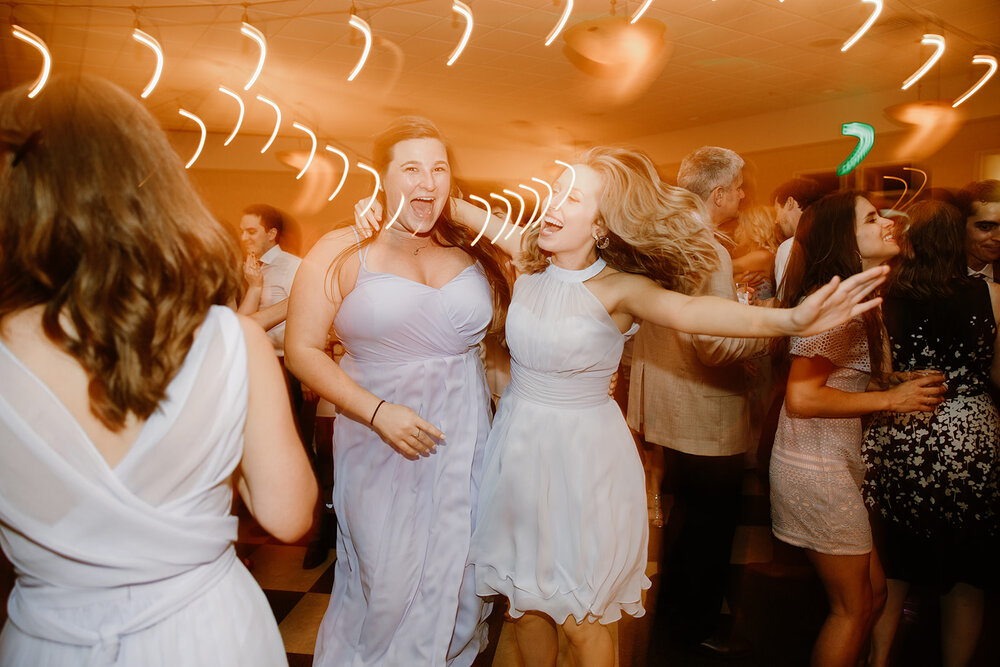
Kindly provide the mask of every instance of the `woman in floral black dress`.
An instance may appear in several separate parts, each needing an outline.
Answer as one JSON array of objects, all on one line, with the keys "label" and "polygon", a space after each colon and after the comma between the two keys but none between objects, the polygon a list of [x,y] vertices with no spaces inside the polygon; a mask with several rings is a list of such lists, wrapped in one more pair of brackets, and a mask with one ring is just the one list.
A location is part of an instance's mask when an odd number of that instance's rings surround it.
[{"label": "woman in floral black dress", "polygon": [[1000,285],[968,277],[963,248],[964,222],[958,211],[945,203],[928,201],[915,204],[910,210],[909,247],[891,276],[883,311],[895,368],[904,377],[915,371],[932,369],[945,372],[948,390],[945,401],[933,413],[879,413],[866,433],[863,454],[867,469],[864,491],[871,513],[876,542],[888,579],[888,601],[874,628],[869,666],[885,666],[910,582],[932,585],[941,593],[943,665],[966,665],[974,653],[982,622],[983,594],[997,550],[1000,419],[986,388],[1000,377],[1000,358],[996,354]]}]

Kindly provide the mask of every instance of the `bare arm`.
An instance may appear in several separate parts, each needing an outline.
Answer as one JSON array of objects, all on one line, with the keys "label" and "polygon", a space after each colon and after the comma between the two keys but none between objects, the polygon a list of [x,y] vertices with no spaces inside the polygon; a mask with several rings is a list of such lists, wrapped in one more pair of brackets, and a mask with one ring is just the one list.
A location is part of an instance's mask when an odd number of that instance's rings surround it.
[{"label": "bare arm", "polygon": [[993,357],[990,370],[990,377],[994,385],[1000,387],[1000,285],[989,281],[989,293],[995,322],[998,322],[998,332],[994,342]]},{"label": "bare arm", "polygon": [[942,394],[947,390],[940,384],[944,379],[943,375],[928,376],[904,382],[884,391],[846,392],[826,385],[827,380],[836,367],[830,360],[820,356],[807,357],[793,357],[786,390],[785,406],[789,413],[799,417],[848,418],[881,411],[904,412],[920,411],[931,412],[943,401]]},{"label": "bare arm", "polygon": [[405,456],[412,459],[432,453],[435,447],[434,438],[441,439],[445,435],[405,406],[387,403],[380,405],[383,400],[357,383],[325,352],[327,337],[343,298],[353,288],[353,284],[342,294],[342,274],[355,259],[351,257],[341,265],[337,275],[331,281],[328,269],[340,253],[355,242],[350,229],[341,229],[329,233],[320,239],[303,260],[295,276],[289,301],[285,338],[285,358],[287,367],[304,384],[358,422],[369,425],[391,446]]},{"label": "bare arm", "polygon": [[842,280],[835,278],[790,310],[745,306],[727,299],[711,296],[692,297],[663,289],[651,280],[637,276],[621,276],[621,299],[618,308],[640,319],[689,333],[736,337],[771,337],[792,335],[809,336],[829,329],[881,304],[880,298],[864,301],[865,296],[883,282],[888,268],[877,267]]},{"label": "bare arm", "polygon": [[290,542],[300,538],[310,527],[317,494],[317,485],[309,462],[299,440],[292,416],[284,378],[274,355],[272,344],[260,328],[245,318],[241,318],[248,354],[249,395],[247,420],[244,428],[245,442],[238,483],[240,493],[255,519],[270,533],[283,541]]},{"label": "bare arm", "polygon": [[288,305],[288,300],[287,298],[269,306],[255,311],[251,313],[242,313],[247,315],[261,326],[264,330],[268,330],[286,320]]},{"label": "bare arm", "polygon": [[522,227],[512,231],[512,223],[504,224],[504,219],[491,213],[488,217],[484,208],[458,198],[450,198],[452,218],[463,225],[475,231],[477,236],[482,229],[485,220],[486,229],[479,242],[491,242],[493,238],[498,238],[494,245],[516,261],[521,253]]}]

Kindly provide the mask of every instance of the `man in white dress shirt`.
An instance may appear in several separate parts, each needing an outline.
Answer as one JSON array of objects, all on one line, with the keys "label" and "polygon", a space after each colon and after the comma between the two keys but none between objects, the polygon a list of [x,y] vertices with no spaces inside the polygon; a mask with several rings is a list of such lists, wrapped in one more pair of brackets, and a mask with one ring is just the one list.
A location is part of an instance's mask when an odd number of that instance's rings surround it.
[{"label": "man in white dress shirt", "polygon": [[778,186],[772,195],[776,218],[776,223],[784,240],[777,249],[774,260],[775,292],[777,294],[784,277],[798,224],[804,210],[824,194],[818,183],[812,179],[796,177]]},{"label": "man in white dress shirt", "polygon": [[966,240],[965,244],[968,272],[970,276],[980,276],[995,282],[1000,282],[1000,268],[997,264],[1000,260],[1000,180],[983,180],[968,184],[958,194],[958,204],[966,220]]}]

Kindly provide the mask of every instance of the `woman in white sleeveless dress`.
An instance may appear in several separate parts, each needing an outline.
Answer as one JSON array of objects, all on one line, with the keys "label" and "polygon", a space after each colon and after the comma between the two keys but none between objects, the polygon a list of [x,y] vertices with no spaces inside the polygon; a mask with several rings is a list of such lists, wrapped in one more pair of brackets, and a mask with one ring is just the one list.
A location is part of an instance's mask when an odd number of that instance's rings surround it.
[{"label": "woman in white sleeveless dress", "polygon": [[[691,333],[731,336],[776,336],[822,331],[876,305],[879,301],[860,302],[885,276],[881,268],[840,283],[836,279],[794,309],[753,308],[715,297],[689,297],[671,289],[691,290],[714,260],[703,205],[694,194],[661,182],[649,157],[628,149],[592,148],[554,183],[552,203],[538,227],[500,239],[503,221],[491,218],[484,233],[517,260],[522,274],[516,282],[507,320],[507,339],[511,354],[511,382],[502,398],[489,440],[471,555],[479,595],[505,595],[525,665],[555,665],[558,624],[565,630],[574,659],[580,667],[615,664],[609,625],[625,614],[641,615],[647,553],[646,501],[642,466],[620,410],[607,393],[608,381],[617,367],[625,338],[635,331],[638,318]],[[483,211],[456,201],[456,217],[479,230]]]},{"label": "woman in white sleeveless dress", "polygon": [[234,554],[237,520],[230,514],[234,477],[254,517],[279,539],[295,540],[309,528],[316,489],[309,465],[296,435],[280,370],[263,330],[223,305],[234,300],[240,288],[239,251],[234,238],[211,217],[188,182],[183,167],[154,120],[132,96],[100,79],[55,77],[34,100],[23,86],[0,97],[0,394],[0,543],[18,573],[0,643],[0,664],[9,667],[62,667],[74,665],[212,666],[286,665],[281,638],[264,594]]},{"label": "woman in white sleeveless dress", "polygon": [[[376,138],[374,162],[384,185],[383,201],[397,214],[394,224],[361,243],[352,228],[337,229],[320,239],[303,261],[292,289],[286,337],[286,361],[297,377],[337,407],[333,504],[338,518],[337,561],[332,597],[318,636],[314,663],[318,666],[470,665],[484,644],[486,607],[476,595],[467,559],[485,443],[490,423],[490,402],[478,345],[493,322],[502,322],[510,289],[497,254],[487,245],[472,246],[474,235],[442,215],[451,190],[450,158],[439,131],[426,119],[404,116]],[[332,322],[346,351],[338,365],[322,352]]]}]

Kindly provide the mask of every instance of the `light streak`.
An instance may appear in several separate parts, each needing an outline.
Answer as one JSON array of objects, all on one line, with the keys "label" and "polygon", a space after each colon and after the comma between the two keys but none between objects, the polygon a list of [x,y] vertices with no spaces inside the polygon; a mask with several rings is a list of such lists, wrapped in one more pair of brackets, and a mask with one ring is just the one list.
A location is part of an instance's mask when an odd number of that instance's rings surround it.
[{"label": "light streak", "polygon": [[502,196],[494,193],[490,193],[490,197],[491,197],[504,202],[506,209],[506,215],[503,224],[495,237],[491,239],[491,243],[495,243],[502,236],[505,229],[510,220],[512,212],[512,206],[509,200]]},{"label": "light streak", "polygon": [[350,164],[346,154],[333,146],[326,145],[324,150],[337,154],[343,161],[344,166],[340,182],[334,192],[329,196],[328,201],[331,201],[338,195],[345,183],[348,175]]},{"label": "light streak", "polygon": [[929,70],[940,58],[943,54],[945,49],[945,40],[943,36],[935,34],[924,34],[921,43],[925,45],[932,44],[936,46],[934,53],[926,60],[924,64],[905,81],[902,86],[902,90],[906,90],[910,87],[926,74]]},{"label": "light streak", "polygon": [[555,163],[564,167],[570,171],[571,175],[571,180],[569,185],[566,190],[566,191],[559,203],[553,208],[558,209],[564,204],[575,184],[575,169],[569,164],[560,160],[555,160]]},{"label": "light streak", "polygon": [[267,104],[273,108],[276,114],[276,118],[274,128],[270,137],[261,150],[261,154],[265,153],[266,151],[271,145],[277,136],[281,121],[281,114],[280,109],[276,103],[260,95],[256,95],[256,99]]},{"label": "light streak", "polygon": [[141,94],[140,97],[145,99],[150,95],[156,86],[161,76],[164,60],[162,49],[159,43],[151,36],[139,29],[135,28],[132,36],[135,40],[151,49],[154,53],[156,57],[156,64],[154,73]]},{"label": "light streak", "polygon": [[522,235],[533,224],[535,216],[538,212],[541,199],[538,191],[531,187],[523,184],[519,184],[518,187],[532,192],[535,196],[535,204],[531,215],[526,222],[520,233]]},{"label": "light streak", "polygon": [[200,155],[204,146],[207,134],[206,126],[199,117],[183,109],[179,109],[179,114],[196,122],[200,128],[201,135],[198,146],[194,154],[185,166],[185,169],[189,169],[193,165]]},{"label": "light streak", "polygon": [[841,48],[841,52],[845,52],[849,49],[867,32],[877,19],[883,8],[883,0],[861,0],[862,2],[875,5],[874,9],[869,17],[855,33],[852,37],[847,40]]},{"label": "light streak", "polygon": [[239,106],[239,116],[233,130],[228,138],[224,141],[224,146],[228,146],[236,136],[243,122],[245,110],[245,106],[239,95],[223,86],[219,86],[219,91],[231,97],[236,100]]},{"label": "light streak", "polygon": [[378,172],[373,168],[366,164],[359,161],[356,163],[357,167],[365,170],[372,174],[374,178],[374,187],[368,203],[358,217],[363,219],[374,203],[381,184]]},{"label": "light streak", "polygon": [[908,184],[906,180],[902,178],[889,175],[883,176],[883,180],[895,180],[903,183],[904,189],[898,200],[893,204],[890,208],[894,210],[898,210],[899,205],[905,197],[908,191]]},{"label": "light streak", "polygon": [[[518,214],[511,230],[504,237],[504,241],[512,234],[514,230],[519,228],[525,209],[526,208],[524,198],[520,195],[508,189],[504,189],[502,193],[515,197],[519,202],[520,206]],[[523,234],[523,229],[521,229],[521,234]]]},{"label": "light streak", "polygon": [[642,16],[646,11],[651,4],[652,0],[646,0],[633,15],[628,23],[635,24]]},{"label": "light streak", "polygon": [[541,206],[538,218],[535,220],[534,224],[540,224],[546,213],[551,203],[553,196],[552,188],[548,182],[533,176],[531,180],[540,184],[546,188],[547,192],[546,202],[544,206]]},{"label": "light streak", "polygon": [[996,57],[987,55],[975,55],[971,61],[975,64],[983,64],[988,65],[988,70],[977,83],[970,88],[952,104],[952,108],[957,107],[978,91],[996,72],[998,68],[998,62]]},{"label": "light streak", "polygon": [[311,140],[311,148],[309,157],[301,170],[296,177],[296,180],[301,179],[310,166],[314,158],[317,146],[317,139],[315,134],[308,128],[302,125],[297,122],[293,122],[293,127],[307,134]]},{"label": "light streak", "polygon": [[349,22],[351,26],[361,31],[365,38],[365,43],[362,54],[347,80],[352,81],[362,69],[369,55],[372,44],[372,35],[370,27],[368,23],[356,15],[352,15]]},{"label": "light streak", "polygon": [[923,180],[920,186],[911,198],[906,204],[907,208],[919,195],[922,191],[926,185],[928,181],[928,174],[924,171],[920,169],[916,168],[903,167],[904,170],[910,171],[914,171],[918,172],[923,176]]},{"label": "light streak", "polygon": [[11,25],[13,36],[19,40],[27,43],[32,46],[40,52],[43,58],[42,72],[38,76],[28,94],[28,98],[34,98],[42,90],[49,76],[51,69],[51,56],[47,47],[41,39],[29,31],[17,25]]},{"label": "light streak", "polygon": [[859,141],[847,158],[838,166],[837,171],[838,176],[843,176],[850,172],[860,164],[870,151],[874,143],[874,129],[871,125],[860,122],[850,122],[842,125],[842,135],[857,137]]},{"label": "light streak", "polygon": [[447,66],[451,66],[458,58],[466,46],[472,32],[474,22],[471,8],[466,4],[460,0],[453,0],[453,5],[452,10],[465,18],[466,24],[462,38],[451,54],[447,62]]},{"label": "light streak", "polygon": [[[403,207],[405,200],[405,195],[402,193],[400,193],[400,201],[395,213],[387,224],[386,223],[385,229],[388,229],[395,223],[399,216]],[[414,236],[416,235],[414,232]]]},{"label": "light streak", "polygon": [[491,207],[488,202],[484,199],[475,195],[470,195],[470,199],[474,200],[480,203],[485,207],[486,215],[481,230],[474,240],[471,245],[473,246],[481,239],[485,232],[492,215]]},{"label": "light streak", "polygon": [[243,22],[241,28],[241,33],[255,41],[259,47],[259,59],[256,69],[247,82],[244,87],[244,91],[249,91],[257,79],[261,72],[266,58],[266,41],[262,32],[250,24]]},{"label": "light streak", "polygon": [[562,14],[557,24],[549,34],[545,42],[545,46],[549,46],[561,32],[567,21],[573,8],[573,0],[566,0],[566,5]]}]

